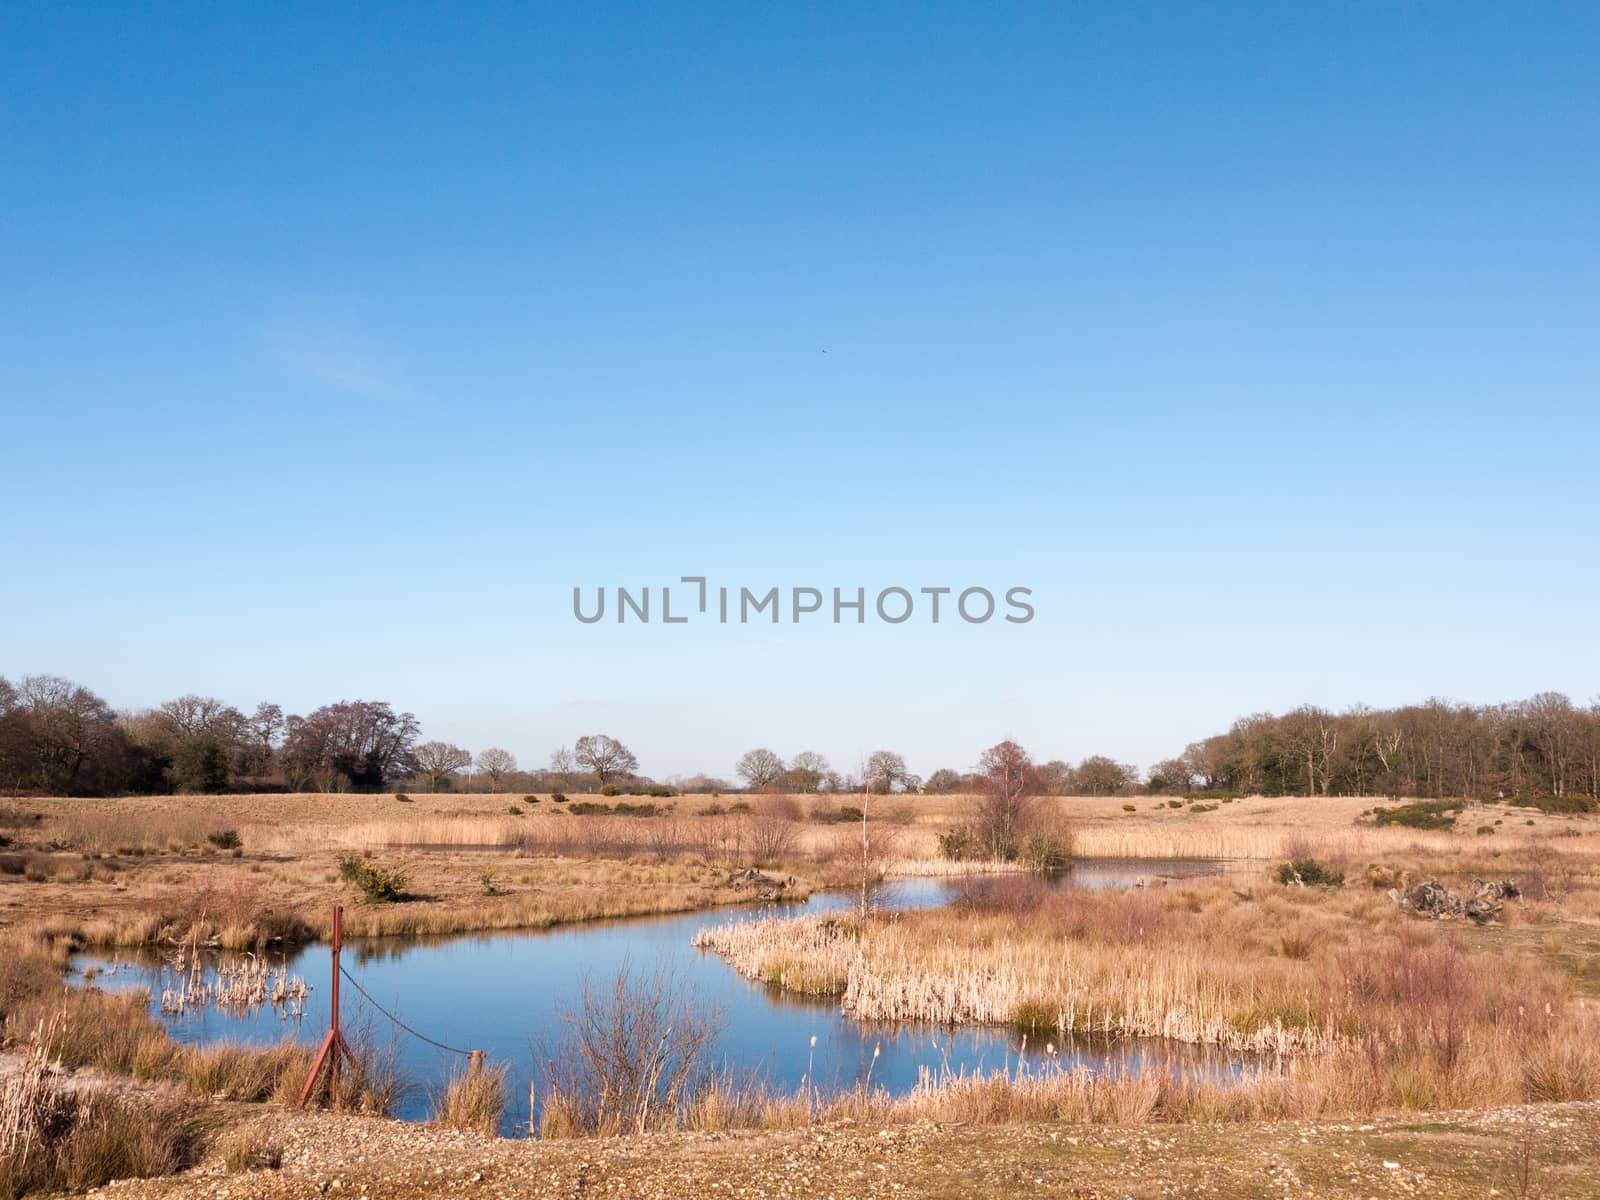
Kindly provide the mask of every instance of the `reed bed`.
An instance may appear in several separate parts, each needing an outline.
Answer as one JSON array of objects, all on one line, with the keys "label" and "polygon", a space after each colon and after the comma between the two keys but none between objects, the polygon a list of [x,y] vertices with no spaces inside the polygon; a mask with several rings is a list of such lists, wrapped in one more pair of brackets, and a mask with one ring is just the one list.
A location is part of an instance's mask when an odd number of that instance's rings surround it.
[{"label": "reed bed", "polygon": [[173,963],[177,982],[163,989],[160,999],[162,1013],[181,1016],[195,1010],[215,1009],[237,1014],[253,1012],[267,1005],[284,1020],[302,1017],[309,989],[303,977],[291,974],[283,963],[275,965],[254,955],[209,962],[200,955],[180,950]]},{"label": "reed bed", "polygon": [[[1206,879],[1175,888],[1124,892],[1046,891],[1019,880],[993,882],[950,908],[866,918],[766,918],[707,929],[698,940],[747,977],[813,994],[838,994],[843,1012],[863,1019],[1014,1025],[1042,1037],[1083,1034],[1156,1037],[1302,1061],[1361,1062],[1378,1091],[1394,1094],[1409,1074],[1427,1080],[1438,1072],[1418,1066],[1444,1058],[1452,1087],[1426,1086],[1461,1098],[1514,1096],[1523,1082],[1522,1065],[1542,1062],[1581,1093],[1600,1085],[1591,1050],[1568,1062],[1592,1033],[1593,1013],[1572,1001],[1570,980],[1557,970],[1521,954],[1509,971],[1506,949],[1473,950],[1446,930],[1402,917],[1385,897],[1366,890],[1266,889],[1241,893],[1227,880]],[[1474,1069],[1467,1061],[1495,1063],[1481,1086],[1457,1087]]]}]

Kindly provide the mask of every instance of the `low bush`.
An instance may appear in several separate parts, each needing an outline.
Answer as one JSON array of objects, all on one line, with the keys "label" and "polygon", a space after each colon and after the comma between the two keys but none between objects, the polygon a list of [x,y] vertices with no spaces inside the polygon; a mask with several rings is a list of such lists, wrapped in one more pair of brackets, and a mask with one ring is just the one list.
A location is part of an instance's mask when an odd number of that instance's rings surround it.
[{"label": "low bush", "polygon": [[1452,830],[1462,806],[1459,802],[1428,801],[1413,803],[1392,808],[1376,807],[1372,810],[1375,824],[1381,827],[1395,825],[1421,830]]},{"label": "low bush", "polygon": [[599,794],[606,797],[614,797],[621,794],[621,790],[616,784],[610,783],[604,783],[599,790]]},{"label": "low bush", "polygon": [[540,802],[540,798],[536,795],[526,795],[522,797],[522,803],[526,805],[535,805]]},{"label": "low bush", "polygon": [[1307,886],[1340,887],[1344,882],[1344,872],[1337,868],[1308,857],[1295,859],[1278,865],[1275,873],[1277,881],[1284,885],[1297,884]]},{"label": "low bush", "polygon": [[553,792],[551,796],[552,803],[563,804],[567,803],[568,798],[563,792]]},{"label": "low bush", "polygon": [[977,840],[971,828],[963,825],[951,828],[937,834],[937,842],[940,856],[951,861],[963,861],[973,856],[978,848]]},{"label": "low bush", "polygon": [[749,802],[743,801],[732,803],[728,808],[728,812],[732,814],[747,814],[753,811],[752,806]]},{"label": "low bush", "polygon": [[1137,811],[1137,805],[1130,803],[1126,803],[1121,806],[1124,812],[1133,812]]},{"label": "low bush", "polygon": [[239,834],[234,830],[228,829],[209,833],[206,838],[215,848],[226,850],[234,850],[242,847],[242,842]]},{"label": "low bush", "polygon": [[1046,873],[1061,872],[1071,866],[1072,852],[1072,841],[1070,835],[1053,832],[1034,832],[1023,837],[1018,848],[1017,860],[1030,870]]},{"label": "low bush", "polygon": [[359,855],[352,854],[339,858],[339,873],[341,878],[359,888],[369,903],[388,903],[397,901],[403,898],[408,876],[403,869],[382,867]]},{"label": "low bush", "polygon": [[412,799],[408,794],[400,792],[394,793],[394,798],[397,802],[406,803],[411,803]]},{"label": "low bush", "polygon": [[524,816],[526,811],[514,803],[507,808],[508,815],[517,816]]}]

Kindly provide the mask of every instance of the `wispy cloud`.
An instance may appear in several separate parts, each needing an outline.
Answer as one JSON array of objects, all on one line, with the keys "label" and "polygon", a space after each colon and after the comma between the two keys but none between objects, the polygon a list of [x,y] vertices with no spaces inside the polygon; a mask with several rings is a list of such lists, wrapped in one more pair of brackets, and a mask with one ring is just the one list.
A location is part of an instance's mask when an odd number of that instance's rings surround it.
[{"label": "wispy cloud", "polygon": [[348,316],[308,307],[278,312],[262,322],[257,331],[258,341],[272,362],[282,370],[318,388],[350,396],[376,398],[395,393],[404,378],[404,365],[397,353],[361,330],[359,321]]}]

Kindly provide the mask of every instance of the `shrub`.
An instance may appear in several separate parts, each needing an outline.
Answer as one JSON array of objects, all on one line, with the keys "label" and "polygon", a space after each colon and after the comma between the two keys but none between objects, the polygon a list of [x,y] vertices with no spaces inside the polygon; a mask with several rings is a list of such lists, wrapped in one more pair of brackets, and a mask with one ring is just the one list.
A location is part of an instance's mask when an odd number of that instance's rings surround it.
[{"label": "shrub", "polygon": [[1018,851],[1018,860],[1030,870],[1049,873],[1065,870],[1071,863],[1072,844],[1070,836],[1051,832],[1035,832],[1024,837]]},{"label": "shrub", "polygon": [[563,804],[567,803],[567,798],[565,794],[561,792],[553,792],[551,796],[552,803]]},{"label": "shrub", "polygon": [[481,891],[484,896],[497,897],[506,895],[508,891],[496,884],[493,874],[485,871],[480,877]]},{"label": "shrub", "polygon": [[728,813],[745,814],[752,812],[752,807],[749,802],[739,801],[730,805],[728,809]]},{"label": "shrub", "polygon": [[398,792],[394,794],[394,798],[397,802],[406,803],[411,803],[412,801],[411,797],[407,794],[402,792]]},{"label": "shrub", "polygon": [[1177,809],[1182,808],[1184,803],[1183,801],[1174,799],[1166,802],[1166,806],[1170,809]]},{"label": "shrub", "polygon": [[659,814],[661,810],[658,805],[647,803],[633,803],[619,800],[610,810],[617,815],[643,817],[653,817]]},{"label": "shrub", "polygon": [[1299,884],[1310,886],[1341,887],[1344,881],[1344,872],[1330,865],[1324,864],[1313,858],[1304,857],[1280,864],[1276,870],[1277,881],[1282,885]]},{"label": "shrub", "polygon": [[1373,811],[1375,824],[1381,827],[1395,825],[1422,830],[1453,830],[1461,805],[1457,802],[1429,801],[1409,804],[1393,808],[1375,807]]},{"label": "shrub", "polygon": [[1130,803],[1126,803],[1121,806],[1124,812],[1133,812],[1137,811],[1137,805]]},{"label": "shrub", "polygon": [[620,794],[621,790],[616,784],[608,782],[602,785],[599,790],[600,795],[607,797],[614,797]]},{"label": "shrub", "polygon": [[207,835],[207,840],[215,847],[219,849],[230,850],[240,849],[243,845],[239,834],[233,829],[212,832]]},{"label": "shrub", "polygon": [[941,857],[953,861],[962,861],[972,856],[977,848],[977,841],[970,827],[962,825],[946,830],[937,835],[938,846]]},{"label": "shrub", "polygon": [[534,805],[540,803],[540,798],[536,795],[526,795],[522,797],[522,803],[526,805]]},{"label": "shrub", "polygon": [[525,815],[524,810],[516,804],[512,804],[507,808],[508,815],[517,816]]},{"label": "shrub", "polygon": [[1192,813],[1206,813],[1216,811],[1220,805],[1214,803],[1194,803],[1189,810]]},{"label": "shrub", "polygon": [[580,816],[608,814],[613,811],[611,806],[603,803],[584,801],[580,801],[572,804],[568,810],[571,814]]},{"label": "shrub", "polygon": [[1482,825],[1478,826],[1475,832],[1480,836],[1493,834],[1496,826],[1492,825]]},{"label": "shrub", "polygon": [[357,886],[370,903],[389,903],[402,899],[408,876],[403,869],[382,867],[360,856],[352,854],[339,858],[339,874],[342,879]]}]

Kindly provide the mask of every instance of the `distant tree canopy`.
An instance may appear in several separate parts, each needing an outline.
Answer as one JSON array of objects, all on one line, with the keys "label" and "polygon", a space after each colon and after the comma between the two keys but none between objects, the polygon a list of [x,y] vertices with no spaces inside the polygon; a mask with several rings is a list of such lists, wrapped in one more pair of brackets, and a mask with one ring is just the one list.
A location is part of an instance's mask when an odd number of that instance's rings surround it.
[{"label": "distant tree canopy", "polygon": [[776,783],[787,769],[780,755],[767,748],[758,748],[746,752],[736,765],[736,772],[752,791],[760,791]]},{"label": "distant tree canopy", "polygon": [[637,758],[623,743],[605,734],[581,736],[574,744],[571,754],[578,766],[591,772],[602,787],[608,782],[637,770],[639,764]]},{"label": "distant tree canopy", "polygon": [[339,790],[340,784],[355,788],[381,788],[388,778],[411,773],[415,766],[411,753],[420,729],[413,713],[396,713],[387,702],[341,701],[318,709],[305,717],[291,716],[286,720],[286,732],[281,754],[285,772],[292,786],[320,785],[327,790]]},{"label": "distant tree canopy", "polygon": [[[1027,761],[1028,795],[1181,794],[1199,789],[1240,794],[1414,796],[1423,798],[1585,796],[1600,799],[1600,699],[1582,708],[1562,694],[1547,691],[1517,703],[1475,706],[1436,699],[1388,710],[1358,706],[1337,714],[1309,704],[1279,715],[1257,713],[1151,767],[1143,784],[1135,767],[1103,755],[1036,763],[1011,742],[991,747],[976,768],[935,770],[923,784],[898,753],[881,749],[867,758],[860,778],[833,770],[822,755],[803,750],[787,762],[765,747],[741,757],[738,774],[752,790],[847,793],[932,792],[1004,797],[994,771],[1012,747]],[[494,791],[510,785],[530,792],[596,788],[670,794],[638,771],[638,758],[614,736],[592,733],[552,753],[549,770],[520,771],[511,752],[492,747],[477,755],[445,741],[420,742],[417,717],[380,701],[348,700],[295,716],[265,701],[248,714],[216,698],[188,694],[146,710],[117,712],[90,689],[56,676],[34,675],[0,682],[0,792],[44,794],[245,790],[378,790],[407,777],[440,791],[475,761]],[[680,792],[731,791],[726,779],[694,774],[673,781]]]},{"label": "distant tree canopy", "polygon": [[1563,694],[1547,692],[1514,704],[1475,706],[1437,699],[1387,710],[1359,706],[1338,714],[1309,704],[1281,715],[1255,714],[1238,719],[1227,732],[1191,744],[1180,759],[1160,766],[1210,789],[1277,795],[1403,795],[1429,798],[1583,794],[1600,799],[1600,702],[1581,709]]}]

